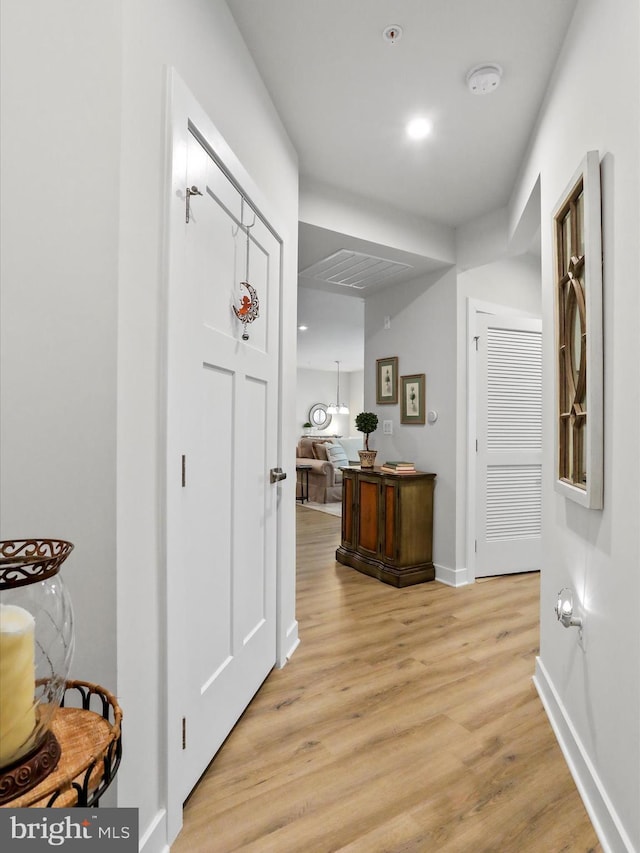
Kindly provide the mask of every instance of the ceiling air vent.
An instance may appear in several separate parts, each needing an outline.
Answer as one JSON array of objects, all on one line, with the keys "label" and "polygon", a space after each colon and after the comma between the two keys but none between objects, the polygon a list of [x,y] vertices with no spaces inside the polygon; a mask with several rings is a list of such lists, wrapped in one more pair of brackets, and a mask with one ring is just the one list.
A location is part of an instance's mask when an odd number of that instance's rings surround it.
[{"label": "ceiling air vent", "polygon": [[406,270],[411,269],[410,265],[398,262],[344,249],[340,249],[328,257],[313,264],[300,272],[300,275],[331,283],[358,289],[364,289],[370,286],[388,282],[393,277]]}]

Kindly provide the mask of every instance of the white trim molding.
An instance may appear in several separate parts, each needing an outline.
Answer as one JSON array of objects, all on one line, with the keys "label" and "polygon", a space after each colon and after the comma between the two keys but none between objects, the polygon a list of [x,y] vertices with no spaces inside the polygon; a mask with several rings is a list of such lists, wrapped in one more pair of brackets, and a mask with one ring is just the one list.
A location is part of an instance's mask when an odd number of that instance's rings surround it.
[{"label": "white trim molding", "polygon": [[167,813],[165,809],[161,809],[155,815],[149,825],[141,836],[139,843],[139,849],[140,853],[169,853],[170,848],[166,841],[167,835]]},{"label": "white trim molding", "polygon": [[557,692],[541,659],[537,656],[535,673],[533,681],[563,754],[599,840],[605,853],[637,853],[617,814]]},{"label": "white trim molding", "polygon": [[283,668],[288,662],[300,643],[300,639],[298,633],[298,621],[295,619],[286,632],[286,646],[283,655],[279,653],[277,663],[278,668]]},{"label": "white trim molding", "polygon": [[455,568],[451,568],[435,564],[435,580],[439,582],[454,588],[461,587],[469,584],[467,567]]}]

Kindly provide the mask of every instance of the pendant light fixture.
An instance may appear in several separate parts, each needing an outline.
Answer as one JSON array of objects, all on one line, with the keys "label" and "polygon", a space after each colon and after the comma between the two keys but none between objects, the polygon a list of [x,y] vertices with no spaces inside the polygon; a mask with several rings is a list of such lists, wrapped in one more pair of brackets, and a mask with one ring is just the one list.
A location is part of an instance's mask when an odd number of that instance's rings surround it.
[{"label": "pendant light fixture", "polygon": [[337,386],[336,403],[331,405],[327,409],[327,413],[332,415],[337,414],[349,414],[349,410],[347,406],[343,405],[340,401],[340,374],[339,369],[340,361],[336,360],[337,368]]}]

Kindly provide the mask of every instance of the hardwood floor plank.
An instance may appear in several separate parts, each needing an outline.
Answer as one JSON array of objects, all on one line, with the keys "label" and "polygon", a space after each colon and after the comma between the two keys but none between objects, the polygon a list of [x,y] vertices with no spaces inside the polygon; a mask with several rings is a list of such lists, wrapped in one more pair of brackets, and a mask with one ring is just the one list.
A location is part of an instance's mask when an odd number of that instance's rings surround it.
[{"label": "hardwood floor plank", "polygon": [[298,506],[298,618],[302,643],[287,667],[272,672],[185,805],[184,828],[173,848],[174,853],[353,853],[587,853],[601,850],[531,681],[538,644],[539,578],[534,574],[489,579],[458,590],[434,582],[397,589],[335,562],[341,519]]}]

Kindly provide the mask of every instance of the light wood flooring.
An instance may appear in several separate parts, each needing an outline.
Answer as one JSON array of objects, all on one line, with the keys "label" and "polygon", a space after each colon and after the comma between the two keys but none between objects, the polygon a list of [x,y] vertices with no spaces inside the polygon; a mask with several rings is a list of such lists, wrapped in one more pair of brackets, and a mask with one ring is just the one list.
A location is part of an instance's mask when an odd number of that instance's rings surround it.
[{"label": "light wood flooring", "polygon": [[334,562],[341,520],[298,506],[298,614],[301,644],[286,668],[272,672],[185,805],[183,828],[172,853],[438,853],[584,853],[601,849],[531,681],[538,642],[539,576],[527,574],[490,579],[456,590],[434,582],[398,590]]}]

